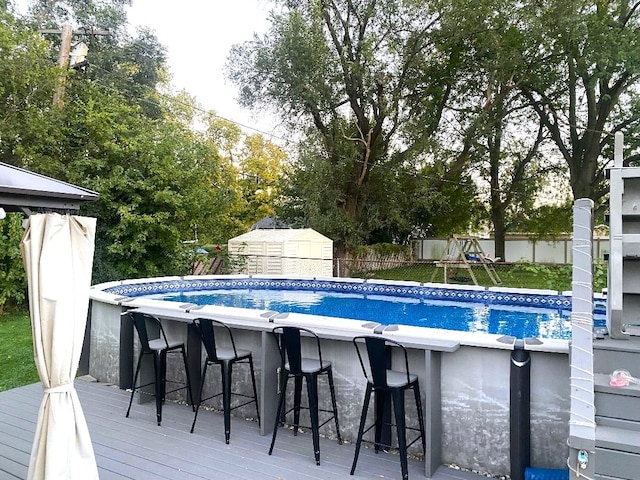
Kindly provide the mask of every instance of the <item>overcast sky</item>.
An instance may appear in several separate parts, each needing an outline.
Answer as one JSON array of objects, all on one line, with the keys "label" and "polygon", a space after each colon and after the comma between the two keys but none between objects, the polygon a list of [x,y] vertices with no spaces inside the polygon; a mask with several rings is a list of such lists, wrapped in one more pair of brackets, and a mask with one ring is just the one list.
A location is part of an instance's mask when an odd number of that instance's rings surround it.
[{"label": "overcast sky", "polygon": [[238,106],[235,101],[236,89],[225,80],[223,70],[227,55],[232,45],[252,38],[254,33],[262,34],[267,30],[269,5],[268,0],[133,0],[133,5],[128,10],[129,23],[133,26],[142,25],[154,30],[160,42],[167,47],[168,61],[172,75],[172,82],[176,89],[184,89],[196,98],[203,108],[215,110],[218,115],[262,130],[271,131],[273,122],[269,117],[256,116]]},{"label": "overcast sky", "polygon": [[[269,0],[134,0],[128,10],[129,23],[134,34],[136,26],[146,26],[154,30],[160,42],[167,48],[168,62],[172,78],[172,83],[176,90],[184,89],[196,98],[205,110],[215,110],[217,114],[230,120],[268,132],[272,131],[275,123],[272,118],[263,114],[258,116],[238,106],[235,100],[237,93],[235,88],[225,81],[223,71],[227,55],[233,44],[252,39],[254,33],[263,34],[268,28]],[[25,15],[31,0],[14,0],[20,13]]]}]

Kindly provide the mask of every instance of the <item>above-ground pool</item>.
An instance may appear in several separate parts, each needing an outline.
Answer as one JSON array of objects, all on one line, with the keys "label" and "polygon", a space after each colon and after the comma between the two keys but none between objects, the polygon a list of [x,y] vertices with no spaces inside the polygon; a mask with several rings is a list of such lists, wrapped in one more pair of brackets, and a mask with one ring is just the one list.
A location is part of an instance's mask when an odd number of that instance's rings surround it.
[{"label": "above-ground pool", "polygon": [[[571,336],[570,314],[571,297],[548,291],[523,291],[476,288],[448,288],[440,284],[414,284],[407,282],[315,280],[244,278],[219,278],[207,280],[198,279],[122,285],[108,288],[104,291],[131,297],[144,297],[184,304],[221,306],[342,318],[375,322],[385,325],[395,324],[448,330],[505,335],[521,339],[530,338],[568,340]],[[596,309],[596,325],[604,325],[604,317]]]},{"label": "above-ground pool", "polygon": [[[162,318],[168,333],[185,341],[196,376],[201,363],[199,341],[191,322],[198,317],[218,318],[232,326],[237,347],[254,351],[260,391],[261,413],[276,415],[279,356],[271,334],[275,326],[296,325],[315,330],[322,338],[322,357],[333,363],[342,437],[353,441],[357,432],[365,383],[351,340],[355,336],[381,334],[408,346],[410,369],[418,375],[424,387],[423,398],[430,437],[426,465],[454,464],[503,476],[510,472],[511,392],[515,353],[526,353],[529,368],[531,447],[531,465],[546,468],[566,468],[568,428],[571,391],[569,362],[571,295],[563,292],[339,278],[293,278],[237,275],[146,278],[96,285],[91,290],[88,373],[98,380],[130,388],[134,366],[134,331],[122,313],[131,308],[145,309]],[[604,319],[604,300],[595,301],[594,317]],[[168,366],[176,372],[184,371],[180,361]]]}]

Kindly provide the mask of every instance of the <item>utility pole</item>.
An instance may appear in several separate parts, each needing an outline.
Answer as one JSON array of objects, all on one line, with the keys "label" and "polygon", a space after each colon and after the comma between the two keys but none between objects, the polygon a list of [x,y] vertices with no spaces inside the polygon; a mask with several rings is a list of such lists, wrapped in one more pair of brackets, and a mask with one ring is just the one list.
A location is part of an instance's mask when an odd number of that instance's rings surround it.
[{"label": "utility pole", "polygon": [[108,35],[110,31],[106,30],[88,28],[73,30],[69,24],[64,24],[61,30],[57,29],[45,29],[39,30],[39,33],[46,34],[59,34],[61,37],[61,43],[59,52],[58,65],[62,71],[58,84],[54,93],[53,102],[57,107],[61,108],[65,105],[63,100],[67,77],[66,73],[69,63],[72,39],[73,35]]},{"label": "utility pole", "polygon": [[61,33],[61,42],[58,60],[58,64],[62,71],[58,84],[54,93],[53,103],[61,109],[64,105],[64,101],[63,99],[66,83],[66,71],[68,67],[73,30],[69,24],[65,24],[62,28]]}]

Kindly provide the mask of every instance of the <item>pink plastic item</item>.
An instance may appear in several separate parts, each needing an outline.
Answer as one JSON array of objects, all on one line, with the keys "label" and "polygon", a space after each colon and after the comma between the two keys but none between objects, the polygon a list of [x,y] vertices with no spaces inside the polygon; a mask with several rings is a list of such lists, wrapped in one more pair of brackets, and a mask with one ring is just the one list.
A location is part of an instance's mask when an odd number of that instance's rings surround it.
[{"label": "pink plastic item", "polygon": [[616,387],[623,387],[627,386],[631,383],[636,383],[637,385],[640,381],[632,376],[628,371],[624,370],[615,370],[610,376],[610,385]]}]

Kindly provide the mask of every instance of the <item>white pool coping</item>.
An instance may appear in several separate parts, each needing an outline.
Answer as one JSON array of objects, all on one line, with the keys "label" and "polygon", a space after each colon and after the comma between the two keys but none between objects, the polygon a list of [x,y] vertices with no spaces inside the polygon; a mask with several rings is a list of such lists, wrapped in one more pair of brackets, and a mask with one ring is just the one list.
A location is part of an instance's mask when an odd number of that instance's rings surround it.
[{"label": "white pool coping", "polygon": [[[417,289],[424,288],[443,289],[455,291],[486,292],[522,295],[561,295],[558,291],[492,287],[488,288],[482,287],[427,283],[344,278],[317,278],[290,276],[262,275],[209,275],[205,276],[173,276],[135,279],[98,284],[93,286],[90,291],[91,300],[113,305],[119,305],[126,308],[147,307],[182,313],[190,313],[263,326],[282,324],[292,324],[325,330],[348,331],[354,334],[364,334],[373,333],[374,327],[361,320],[294,313],[282,313],[266,310],[216,306],[198,306],[138,296],[129,296],[110,293],[104,290],[116,287],[167,282],[222,280],[238,279],[245,280],[311,281],[382,286],[386,285],[401,288]],[[503,335],[475,332],[468,332],[426,327],[399,325],[380,326],[374,322],[378,327],[376,331],[398,340],[406,339],[412,343],[435,341],[455,341],[464,346],[509,350],[520,348],[531,351],[569,354],[570,340],[528,338],[522,339]],[[383,292],[367,293],[372,296],[384,296]]]}]

